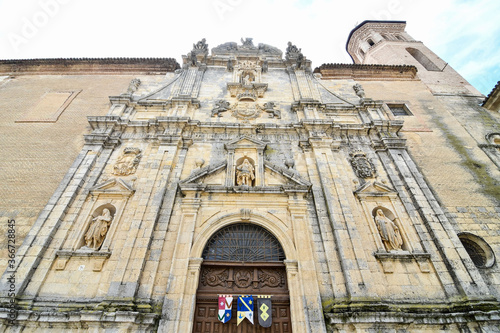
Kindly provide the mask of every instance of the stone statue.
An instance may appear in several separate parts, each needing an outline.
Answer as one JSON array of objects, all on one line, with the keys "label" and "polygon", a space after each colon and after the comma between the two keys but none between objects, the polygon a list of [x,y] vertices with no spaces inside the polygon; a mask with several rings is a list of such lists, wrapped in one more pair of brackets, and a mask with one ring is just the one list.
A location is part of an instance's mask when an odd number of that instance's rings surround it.
[{"label": "stone statue", "polygon": [[251,186],[252,182],[255,178],[254,172],[254,168],[247,158],[245,158],[242,164],[237,167],[236,176],[237,185],[242,185]]},{"label": "stone statue", "polygon": [[194,66],[198,65],[197,64],[197,58],[196,53],[193,49],[193,51],[191,51],[190,56],[191,65]]},{"label": "stone statue", "polygon": [[140,148],[133,148],[129,147],[124,149],[123,154],[118,158],[116,164],[115,162],[113,174],[120,176],[127,176],[136,172],[139,163],[142,156]]},{"label": "stone statue", "polygon": [[300,51],[297,56],[296,63],[297,69],[301,69],[304,61],[304,57],[302,53]]},{"label": "stone statue", "polygon": [[395,223],[385,216],[382,209],[377,209],[375,219],[376,224],[383,242],[385,246],[387,251],[396,250],[402,250],[402,246],[403,242],[399,229]]},{"label": "stone statue", "polygon": [[251,85],[251,81],[250,76],[248,73],[247,75],[243,77],[243,84],[246,85]]},{"label": "stone statue", "polygon": [[133,94],[138,88],[141,83],[140,79],[136,78],[132,80],[131,81],[127,90],[126,94]]},{"label": "stone statue", "polygon": [[232,59],[228,59],[227,64],[227,70],[231,72],[232,72],[234,68],[233,64],[233,60]]},{"label": "stone statue", "polygon": [[268,64],[268,60],[264,60],[262,66],[262,72],[264,73],[268,72],[269,65]]},{"label": "stone statue", "polygon": [[301,51],[301,49],[299,49],[289,41],[287,45],[287,47],[286,51],[287,55],[291,53],[297,53]]},{"label": "stone statue", "polygon": [[109,209],[106,208],[102,210],[102,214],[92,219],[92,222],[88,230],[85,235],[85,242],[87,247],[94,250],[98,250],[102,244],[108,231],[109,226],[113,218],[110,213]]},{"label": "stone statue", "polygon": [[358,83],[356,83],[353,87],[354,91],[356,92],[357,96],[361,98],[365,98],[365,93],[363,87]]}]

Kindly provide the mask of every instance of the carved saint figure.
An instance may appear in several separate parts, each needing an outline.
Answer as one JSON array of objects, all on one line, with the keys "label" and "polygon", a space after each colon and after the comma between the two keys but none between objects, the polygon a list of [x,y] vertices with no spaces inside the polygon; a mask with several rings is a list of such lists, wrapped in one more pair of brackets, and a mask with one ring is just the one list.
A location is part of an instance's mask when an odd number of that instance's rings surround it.
[{"label": "carved saint figure", "polygon": [[251,186],[253,181],[255,177],[254,172],[254,168],[247,158],[245,158],[243,162],[240,166],[237,167],[236,176],[237,185],[242,185]]},{"label": "carved saint figure", "polygon": [[102,244],[106,235],[108,231],[108,228],[113,218],[108,208],[104,208],[102,214],[92,219],[92,222],[88,230],[85,235],[85,242],[87,247],[94,250],[98,250]]},{"label": "carved saint figure", "polygon": [[136,78],[132,80],[131,81],[127,90],[126,94],[132,94],[137,90],[141,83],[140,79]]},{"label": "carved saint figure", "polygon": [[385,246],[387,251],[396,250],[401,250],[403,242],[399,229],[394,222],[387,218],[381,209],[377,209],[376,213],[375,220],[383,242]]},{"label": "carved saint figure", "polygon": [[251,81],[250,76],[248,73],[247,75],[243,77],[243,84],[246,85],[251,85]]}]

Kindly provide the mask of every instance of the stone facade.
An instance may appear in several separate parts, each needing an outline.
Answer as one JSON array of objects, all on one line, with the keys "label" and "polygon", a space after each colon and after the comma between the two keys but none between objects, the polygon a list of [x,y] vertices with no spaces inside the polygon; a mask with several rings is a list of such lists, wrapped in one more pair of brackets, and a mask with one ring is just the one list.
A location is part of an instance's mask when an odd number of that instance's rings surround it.
[{"label": "stone facade", "polygon": [[[246,38],[209,49],[205,39],[193,44],[180,66],[171,60],[117,61],[72,62],[68,67],[42,60],[38,63],[1,63],[0,102],[13,111],[2,117],[2,124],[13,136],[2,161],[7,169],[1,183],[9,194],[2,205],[4,233],[8,234],[8,220],[15,219],[18,240],[14,262],[8,262],[9,247],[4,246],[0,331],[67,331],[217,332],[216,324],[202,318],[202,302],[210,303],[210,286],[226,292],[267,290],[282,307],[273,315],[279,332],[470,331],[496,331],[499,324],[500,279],[495,254],[500,250],[499,195],[498,114],[478,106],[483,97],[451,68],[435,70],[442,60],[404,31],[404,22],[365,22],[356,27],[348,38],[348,49],[356,65],[325,64],[313,70],[309,59],[291,42],[284,50]],[[215,234],[234,226],[251,226],[265,231],[285,258],[247,261],[214,259],[207,251]],[[234,252],[228,258],[238,258],[245,251],[258,253],[264,249],[215,243]],[[14,163],[18,160],[39,165],[28,170]],[[277,320],[282,311],[288,319]],[[44,192],[30,191],[30,185]],[[88,127],[81,120],[87,115]]]}]

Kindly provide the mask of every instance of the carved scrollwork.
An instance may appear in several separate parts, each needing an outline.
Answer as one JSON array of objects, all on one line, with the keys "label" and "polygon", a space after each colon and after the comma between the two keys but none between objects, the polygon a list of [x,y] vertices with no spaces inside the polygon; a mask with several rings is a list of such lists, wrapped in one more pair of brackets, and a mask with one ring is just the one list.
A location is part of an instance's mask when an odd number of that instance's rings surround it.
[{"label": "carved scrollwork", "polygon": [[258,276],[261,287],[266,286],[273,287],[280,287],[284,284],[285,280],[283,275],[280,272],[276,271],[264,270],[264,269],[260,271]]},{"label": "carved scrollwork", "polygon": [[230,103],[224,100],[219,100],[216,104],[216,105],[212,110],[211,116],[213,117],[214,116],[222,117],[221,113],[227,111],[230,107]]},{"label": "carved scrollwork", "polygon": [[227,269],[223,269],[215,270],[217,269],[205,268],[202,273],[201,282],[203,286],[207,286],[207,285],[212,287],[219,286],[227,287],[227,282],[229,274],[228,270]]}]

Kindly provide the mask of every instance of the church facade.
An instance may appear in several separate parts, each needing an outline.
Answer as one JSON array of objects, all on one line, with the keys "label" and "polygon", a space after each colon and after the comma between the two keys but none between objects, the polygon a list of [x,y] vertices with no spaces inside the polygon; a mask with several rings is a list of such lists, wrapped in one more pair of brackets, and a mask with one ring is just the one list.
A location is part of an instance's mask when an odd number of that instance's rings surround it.
[{"label": "church facade", "polygon": [[[494,254],[500,250],[500,169],[500,129],[498,112],[480,107],[484,97],[432,51],[405,32],[405,21],[365,21],[352,30],[346,47],[355,64],[324,64],[314,69],[305,52],[289,41],[284,50],[246,38],[209,48],[206,39],[196,42],[179,65],[172,59],[1,61],[0,100],[14,114],[1,125],[17,138],[6,146],[12,160],[26,160],[40,150],[48,156],[45,167],[29,169],[32,179],[24,190],[13,191],[1,207],[6,235],[18,235],[17,244],[4,248],[0,319],[0,332],[90,331],[95,332],[413,332],[499,331],[500,270]],[[60,139],[39,148],[34,141],[49,140],[52,134]],[[6,175],[23,173],[11,163],[6,166]],[[44,182],[48,170],[65,176]],[[21,90],[34,91],[23,105]],[[68,151],[58,161],[55,147]],[[32,146],[18,150],[29,139]],[[44,192],[37,196],[30,186]],[[33,202],[24,208],[22,200]],[[242,303],[249,312],[243,315]]]}]

